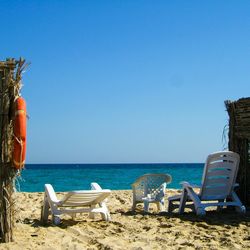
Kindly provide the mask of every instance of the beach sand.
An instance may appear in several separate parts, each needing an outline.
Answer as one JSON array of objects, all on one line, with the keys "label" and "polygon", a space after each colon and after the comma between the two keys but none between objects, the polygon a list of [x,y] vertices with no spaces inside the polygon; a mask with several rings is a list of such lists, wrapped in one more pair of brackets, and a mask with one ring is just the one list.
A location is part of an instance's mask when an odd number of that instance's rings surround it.
[{"label": "beach sand", "polygon": [[[250,249],[250,214],[242,215],[237,214],[232,210],[224,210],[220,212],[213,211],[209,211],[204,218],[199,218],[193,212],[188,212],[182,215],[164,213],[158,214],[153,204],[149,214],[144,214],[140,205],[136,213],[131,212],[131,203],[132,191],[113,191],[107,204],[111,212],[112,222],[101,221],[99,215],[93,220],[89,219],[87,214],[77,215],[74,221],[70,216],[63,217],[62,222],[60,226],[53,226],[50,221],[46,226],[41,225],[40,220],[41,205],[43,200],[43,193],[17,193],[17,206],[19,206],[19,212],[17,216],[17,221],[14,233],[15,242],[3,244],[0,244],[0,249],[8,249],[12,250],[19,249],[70,249],[78,250],[86,249],[90,250],[101,249],[131,249],[135,250],[150,249]],[[178,190],[167,190],[167,197],[176,194]]]}]

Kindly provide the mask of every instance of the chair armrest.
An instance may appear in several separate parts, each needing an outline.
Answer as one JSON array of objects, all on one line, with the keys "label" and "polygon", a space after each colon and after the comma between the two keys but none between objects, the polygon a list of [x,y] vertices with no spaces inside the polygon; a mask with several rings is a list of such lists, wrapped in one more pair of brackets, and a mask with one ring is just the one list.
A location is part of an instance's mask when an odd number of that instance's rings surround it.
[{"label": "chair armrest", "polygon": [[200,186],[195,184],[192,184],[188,182],[183,181],[185,182],[180,182],[180,184],[184,187],[182,188],[187,187],[196,188],[200,188]]},{"label": "chair armrest", "polygon": [[138,182],[135,182],[131,184],[132,189],[133,188],[137,188],[135,187],[138,186]]},{"label": "chair armrest", "polygon": [[168,201],[179,201],[180,200],[182,195],[180,194],[181,195],[176,195],[168,197]]},{"label": "chair armrest", "polygon": [[45,192],[49,200],[54,203],[58,203],[61,201],[57,199],[56,194],[51,184],[45,184]]},{"label": "chair armrest", "polygon": [[[102,190],[104,191],[108,189],[102,189],[99,184],[94,182],[92,183],[91,184],[91,190],[101,191]],[[105,199],[101,202],[100,201],[101,206],[106,206],[105,203],[106,202],[109,200],[107,198]],[[110,191],[109,189],[108,191]]]},{"label": "chair armrest", "polygon": [[93,182],[92,184],[91,182],[91,190],[102,190],[102,189],[98,183]]}]

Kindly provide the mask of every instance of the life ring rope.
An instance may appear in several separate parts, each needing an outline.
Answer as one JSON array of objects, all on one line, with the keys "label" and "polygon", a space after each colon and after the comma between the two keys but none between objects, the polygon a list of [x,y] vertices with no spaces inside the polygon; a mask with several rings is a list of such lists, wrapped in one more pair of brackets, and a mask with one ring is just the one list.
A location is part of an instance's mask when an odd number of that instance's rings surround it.
[{"label": "life ring rope", "polygon": [[20,139],[14,135],[15,140],[19,143],[21,148],[20,152],[19,161],[16,161],[14,158],[13,161],[16,166],[22,167],[24,165],[25,161],[26,160],[22,161],[23,147],[24,147],[23,142],[21,138]]}]

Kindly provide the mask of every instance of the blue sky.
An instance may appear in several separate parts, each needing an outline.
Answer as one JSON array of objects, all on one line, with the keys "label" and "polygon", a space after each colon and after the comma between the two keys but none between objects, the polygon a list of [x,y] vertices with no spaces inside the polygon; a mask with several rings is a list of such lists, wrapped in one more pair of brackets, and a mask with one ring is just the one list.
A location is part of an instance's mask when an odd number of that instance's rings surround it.
[{"label": "blue sky", "polygon": [[233,100],[249,96],[250,68],[250,1],[143,1],[139,0],[123,1],[4,1],[0,0],[1,20],[1,61],[8,57],[23,57],[32,64],[23,76],[24,86],[22,92],[27,101],[29,117],[28,128],[27,163],[83,163],[170,162],[203,162],[209,153],[223,149],[222,134],[228,119],[223,100]]}]

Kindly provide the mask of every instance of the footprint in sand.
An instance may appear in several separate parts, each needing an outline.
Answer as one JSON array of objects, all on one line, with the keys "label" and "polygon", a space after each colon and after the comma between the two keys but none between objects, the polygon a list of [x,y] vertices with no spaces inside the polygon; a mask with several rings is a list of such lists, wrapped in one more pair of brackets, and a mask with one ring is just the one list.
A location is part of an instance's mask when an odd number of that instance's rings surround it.
[{"label": "footprint in sand", "polygon": [[160,226],[160,228],[170,228],[174,226],[174,225],[166,223],[161,223]]},{"label": "footprint in sand", "polygon": [[143,229],[147,231],[148,231],[152,228],[148,226],[144,226]]},{"label": "footprint in sand", "polygon": [[118,200],[123,204],[125,204],[127,202],[119,196],[116,196],[117,201]]},{"label": "footprint in sand", "polygon": [[206,229],[209,229],[209,226],[205,224],[201,223],[197,223],[196,226]]}]

